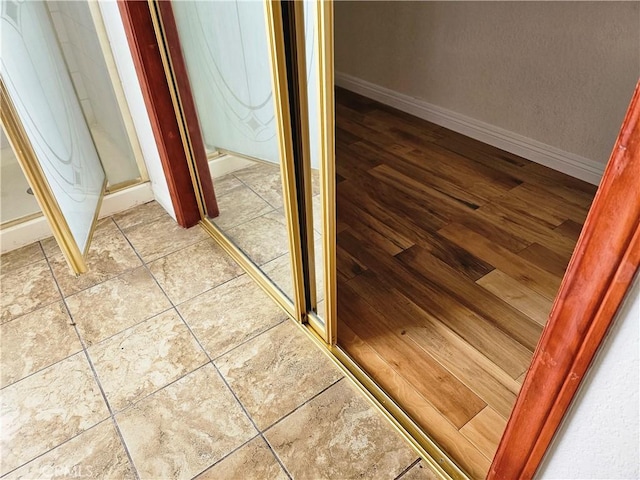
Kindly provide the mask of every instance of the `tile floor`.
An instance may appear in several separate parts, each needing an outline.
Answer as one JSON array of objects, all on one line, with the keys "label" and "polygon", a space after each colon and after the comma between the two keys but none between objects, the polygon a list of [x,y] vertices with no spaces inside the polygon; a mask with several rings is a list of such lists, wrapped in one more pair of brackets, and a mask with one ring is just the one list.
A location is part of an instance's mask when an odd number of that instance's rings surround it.
[{"label": "tile floor", "polygon": [[[288,273],[289,243],[283,204],[282,185],[279,166],[264,162],[255,162],[249,166],[217,178],[213,178],[220,215],[212,221],[219,229],[227,235],[289,298],[293,298],[292,287]],[[312,170],[312,198],[316,267],[316,296],[319,302],[324,298],[323,285],[324,278],[322,266],[321,207],[320,203],[319,174],[317,170]],[[286,264],[285,275],[281,275],[278,267]]]},{"label": "tile floor", "polygon": [[148,479],[199,478],[205,479],[434,478],[416,454],[325,356],[199,227],[183,230],[153,202],[101,221],[90,252],[90,273],[76,278],[67,268],[53,240],[44,240],[1,256],[1,451],[0,474],[3,478],[137,478]]}]

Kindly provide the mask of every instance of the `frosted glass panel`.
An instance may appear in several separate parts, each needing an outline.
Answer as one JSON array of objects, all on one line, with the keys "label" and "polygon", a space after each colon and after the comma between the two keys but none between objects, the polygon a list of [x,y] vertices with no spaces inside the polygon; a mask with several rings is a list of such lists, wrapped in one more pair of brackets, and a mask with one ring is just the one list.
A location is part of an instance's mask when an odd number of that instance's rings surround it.
[{"label": "frosted glass panel", "polygon": [[96,28],[87,1],[59,1],[47,0],[46,5],[51,13],[55,32],[61,45],[62,53],[68,67],[75,90],[111,187],[137,179],[141,176],[117,98]]},{"label": "frosted glass panel", "polygon": [[0,73],[43,171],[50,190],[56,200],[80,251],[85,251],[93,221],[101,197],[105,176],[66,68],[44,3],[39,1],[18,1],[4,0],[1,4],[1,62]]},{"label": "frosted glass panel", "polygon": [[222,149],[279,164],[279,156],[274,111],[264,6],[260,1],[177,1],[172,4],[192,90],[205,143],[209,149]]}]

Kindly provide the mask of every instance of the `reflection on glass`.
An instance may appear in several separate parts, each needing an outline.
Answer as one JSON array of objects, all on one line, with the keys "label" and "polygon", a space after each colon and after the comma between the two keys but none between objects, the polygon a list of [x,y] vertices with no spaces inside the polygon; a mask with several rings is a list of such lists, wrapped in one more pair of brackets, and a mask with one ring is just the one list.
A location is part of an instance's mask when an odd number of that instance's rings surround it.
[{"label": "reflection on glass", "polygon": [[87,1],[49,1],[45,2],[53,23],[54,31],[59,43],[78,98],[97,150],[105,170],[110,187],[116,186],[131,182],[141,176],[130,138],[127,131],[107,66],[94,21]]},{"label": "reflection on glass", "polygon": [[92,224],[102,192],[105,176],[68,73],[44,4],[38,1],[22,2],[7,0],[2,2],[1,25],[2,55],[0,73],[6,88],[37,157],[49,187],[81,252],[87,247]]},{"label": "reflection on glass", "polygon": [[293,295],[287,226],[283,210],[283,199],[279,152],[276,128],[264,5],[260,2],[227,1],[223,2],[173,2],[172,5],[184,58],[206,149],[225,153],[209,162],[220,213],[213,221],[291,300]]},{"label": "reflection on glass", "polygon": [[306,66],[308,115],[309,129],[310,159],[308,167],[311,172],[312,191],[311,195],[314,238],[314,258],[309,260],[314,262],[315,274],[316,306],[314,306],[319,317],[323,318],[324,286],[323,240],[321,200],[320,191],[319,173],[321,152],[320,147],[320,100],[319,96],[317,46],[316,38],[317,28],[317,13],[315,1],[304,0],[304,31]]},{"label": "reflection on glass", "polygon": [[0,131],[0,224],[5,225],[10,222],[14,222],[23,217],[29,217],[40,213],[40,208],[34,196],[31,191],[28,183],[8,140],[5,135],[4,131]]}]

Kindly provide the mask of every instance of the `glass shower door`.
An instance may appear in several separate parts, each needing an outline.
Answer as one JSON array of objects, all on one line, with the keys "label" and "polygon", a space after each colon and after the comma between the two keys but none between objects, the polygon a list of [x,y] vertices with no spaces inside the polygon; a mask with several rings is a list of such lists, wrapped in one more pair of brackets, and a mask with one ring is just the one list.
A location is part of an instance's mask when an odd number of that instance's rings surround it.
[{"label": "glass shower door", "polygon": [[4,0],[1,4],[1,34],[0,91],[2,99],[2,125],[14,150],[19,153],[19,161],[60,246],[73,270],[80,273],[86,270],[85,256],[89,246],[106,183],[106,178],[59,47],[44,3],[39,1],[23,2]]}]

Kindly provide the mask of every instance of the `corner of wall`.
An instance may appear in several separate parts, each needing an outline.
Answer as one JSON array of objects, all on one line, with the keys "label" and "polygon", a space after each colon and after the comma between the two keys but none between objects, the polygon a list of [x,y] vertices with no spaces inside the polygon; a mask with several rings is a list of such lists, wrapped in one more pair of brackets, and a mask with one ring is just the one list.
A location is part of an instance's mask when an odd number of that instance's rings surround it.
[{"label": "corner of wall", "polygon": [[524,136],[435,105],[344,73],[335,72],[336,85],[431,122],[519,156],[598,186],[604,172],[604,165],[594,161]]},{"label": "corner of wall", "polygon": [[124,28],[118,7],[117,2],[115,0],[98,2],[114,57],[138,138],[151,184],[154,198],[175,220],[176,216],[169,190],[143,97],[129,48]]}]

